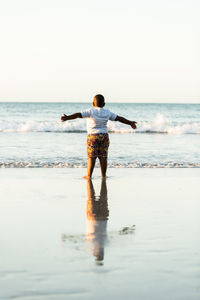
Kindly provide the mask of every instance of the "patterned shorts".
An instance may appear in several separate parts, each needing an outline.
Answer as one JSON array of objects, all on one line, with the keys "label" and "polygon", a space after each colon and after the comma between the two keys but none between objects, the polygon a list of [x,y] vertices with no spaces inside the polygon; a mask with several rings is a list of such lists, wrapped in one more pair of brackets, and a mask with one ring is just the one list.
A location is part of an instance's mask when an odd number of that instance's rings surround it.
[{"label": "patterned shorts", "polygon": [[107,157],[108,155],[109,140],[109,136],[108,133],[101,133],[97,134],[89,134],[87,138],[87,151],[88,157]]}]

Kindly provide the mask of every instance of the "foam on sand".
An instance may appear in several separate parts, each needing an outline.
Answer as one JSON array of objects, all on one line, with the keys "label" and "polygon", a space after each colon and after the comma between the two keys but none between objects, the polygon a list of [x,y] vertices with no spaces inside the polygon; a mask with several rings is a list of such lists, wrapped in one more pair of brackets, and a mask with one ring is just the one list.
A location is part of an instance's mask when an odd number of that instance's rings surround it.
[{"label": "foam on sand", "polygon": [[[55,162],[33,161],[12,161],[10,162],[0,162],[0,168],[84,168],[88,167],[86,162],[78,163],[59,162]],[[200,168],[200,163],[184,162],[176,161],[178,162],[161,162],[153,163],[141,162],[135,161],[137,162],[129,163],[108,163],[108,167],[111,168],[118,168],[116,169],[123,168],[175,168]],[[97,162],[95,167],[99,167],[99,163]]]}]

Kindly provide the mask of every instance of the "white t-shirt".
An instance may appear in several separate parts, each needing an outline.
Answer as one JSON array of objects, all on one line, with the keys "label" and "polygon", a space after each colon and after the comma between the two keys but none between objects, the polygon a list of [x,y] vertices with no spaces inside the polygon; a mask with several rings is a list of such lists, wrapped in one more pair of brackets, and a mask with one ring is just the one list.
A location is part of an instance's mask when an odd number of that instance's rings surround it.
[{"label": "white t-shirt", "polygon": [[107,125],[108,120],[112,120],[113,121],[116,119],[117,115],[110,111],[103,108],[97,107],[93,107],[91,108],[81,112],[82,117],[84,118],[88,118],[87,121],[87,130],[88,134],[95,134],[102,133],[106,133],[108,132]]}]

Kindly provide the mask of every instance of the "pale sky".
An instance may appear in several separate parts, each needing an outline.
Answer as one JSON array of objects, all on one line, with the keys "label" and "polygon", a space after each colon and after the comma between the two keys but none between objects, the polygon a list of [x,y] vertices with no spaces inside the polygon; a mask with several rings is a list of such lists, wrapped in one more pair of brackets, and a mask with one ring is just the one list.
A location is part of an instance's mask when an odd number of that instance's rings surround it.
[{"label": "pale sky", "polygon": [[109,102],[178,102],[200,103],[200,0],[194,0],[35,0],[0,0],[0,101],[66,101],[89,102],[96,93],[102,93]]}]

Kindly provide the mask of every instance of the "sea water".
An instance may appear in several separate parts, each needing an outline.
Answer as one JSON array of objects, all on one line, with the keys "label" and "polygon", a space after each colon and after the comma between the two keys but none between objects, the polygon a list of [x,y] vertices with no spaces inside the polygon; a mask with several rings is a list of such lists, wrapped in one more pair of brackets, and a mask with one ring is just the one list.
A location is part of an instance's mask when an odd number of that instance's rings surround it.
[{"label": "sea water", "polygon": [[[108,121],[108,126],[111,144],[109,150],[109,167],[120,168],[118,167],[133,168],[164,167],[168,168],[181,167],[187,168],[196,167],[200,167],[200,104],[171,104],[141,103],[109,103],[104,107],[119,115],[138,122],[136,132],[130,126],[117,122]],[[91,107],[91,103],[0,103],[0,167],[12,167],[16,168],[23,167],[85,167],[87,163],[86,141],[87,137],[86,126],[86,119],[79,119],[73,120],[62,123],[60,120],[62,113],[69,114],[82,111]]]}]

